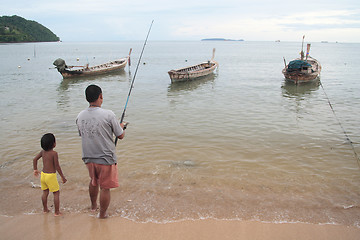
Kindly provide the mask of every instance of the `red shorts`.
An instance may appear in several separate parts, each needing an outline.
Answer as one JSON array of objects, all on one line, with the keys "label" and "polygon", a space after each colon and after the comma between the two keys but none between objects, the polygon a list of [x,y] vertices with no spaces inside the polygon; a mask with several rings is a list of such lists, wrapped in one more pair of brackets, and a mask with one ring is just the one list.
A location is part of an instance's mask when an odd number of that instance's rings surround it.
[{"label": "red shorts", "polygon": [[91,178],[91,185],[96,186],[100,185],[100,188],[107,189],[119,187],[118,178],[118,173],[117,166],[116,164],[112,165],[105,165],[93,163],[87,163],[86,165],[88,169],[90,178]]}]

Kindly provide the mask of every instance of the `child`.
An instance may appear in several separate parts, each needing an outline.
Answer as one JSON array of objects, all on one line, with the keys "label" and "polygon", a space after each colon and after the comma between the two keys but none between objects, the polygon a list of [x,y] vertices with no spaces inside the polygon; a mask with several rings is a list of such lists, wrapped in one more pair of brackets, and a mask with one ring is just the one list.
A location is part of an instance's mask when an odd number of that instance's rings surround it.
[{"label": "child", "polygon": [[55,216],[60,216],[61,214],[59,210],[60,200],[59,196],[60,194],[59,189],[59,185],[57,180],[56,171],[58,172],[62,179],[62,183],[66,183],[67,180],[63,174],[58,160],[58,156],[57,152],[52,149],[55,148],[56,144],[55,136],[50,133],[46,133],[41,139],[41,146],[43,149],[33,160],[34,176],[38,177],[40,172],[37,169],[37,163],[40,158],[44,159],[43,160],[43,169],[41,173],[41,189],[43,190],[42,201],[44,214],[49,212],[47,205],[47,199],[50,191],[54,193]]}]

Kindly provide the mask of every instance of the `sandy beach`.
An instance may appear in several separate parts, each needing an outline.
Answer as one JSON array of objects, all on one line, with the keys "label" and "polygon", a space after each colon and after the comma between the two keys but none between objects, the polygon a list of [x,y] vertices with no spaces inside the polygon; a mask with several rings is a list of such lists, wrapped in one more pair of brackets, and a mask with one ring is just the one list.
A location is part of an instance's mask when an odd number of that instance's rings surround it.
[{"label": "sandy beach", "polygon": [[179,239],[205,239],[209,240],[216,239],[269,239],[286,240],[293,239],[300,240],[315,239],[319,240],[323,239],[329,240],[336,239],[351,240],[359,239],[360,235],[360,229],[355,227],[350,227],[335,225],[320,225],[297,223],[268,223],[237,221],[215,220],[207,219],[209,220],[184,221],[173,223],[160,224],[156,223],[138,223],[119,217],[113,217],[103,220],[98,219],[92,215],[84,213],[77,214],[65,214],[60,217],[55,217],[51,214],[43,214],[19,215],[10,217],[6,216],[0,216],[0,229],[1,239],[25,239],[29,240],[36,239],[104,239],[170,239],[174,240]]}]

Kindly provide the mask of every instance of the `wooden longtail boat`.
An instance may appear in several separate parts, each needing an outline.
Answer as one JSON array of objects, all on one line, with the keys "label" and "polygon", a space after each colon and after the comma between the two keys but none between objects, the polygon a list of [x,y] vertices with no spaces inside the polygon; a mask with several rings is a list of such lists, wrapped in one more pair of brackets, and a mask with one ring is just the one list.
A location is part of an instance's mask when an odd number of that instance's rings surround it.
[{"label": "wooden longtail boat", "polygon": [[57,69],[60,74],[65,78],[80,77],[90,76],[103,74],[117,72],[115,71],[123,70],[128,63],[130,67],[130,56],[132,49],[130,49],[129,54],[127,57],[113,61],[108,62],[103,64],[89,67],[88,64],[85,66],[67,66],[64,60],[60,58],[56,59],[53,64]]},{"label": "wooden longtail boat", "polygon": [[[304,57],[303,46],[301,52],[301,57],[289,62],[287,65],[284,58],[285,66],[285,68],[281,71],[284,75],[286,80],[294,82],[295,84],[307,82],[312,81],[318,78],[320,74],[321,70],[321,65],[319,61],[309,55],[310,48],[310,44],[307,44],[307,51],[305,59]],[[303,38],[303,42],[305,40],[304,39],[305,35]]]},{"label": "wooden longtail boat", "polygon": [[214,61],[215,49],[214,47],[213,51],[213,55],[210,61],[187,67],[174,70],[170,70],[168,73],[170,77],[172,82],[176,82],[183,81],[192,80],[201,77],[206,76],[214,72],[214,71],[218,66],[218,62]]}]

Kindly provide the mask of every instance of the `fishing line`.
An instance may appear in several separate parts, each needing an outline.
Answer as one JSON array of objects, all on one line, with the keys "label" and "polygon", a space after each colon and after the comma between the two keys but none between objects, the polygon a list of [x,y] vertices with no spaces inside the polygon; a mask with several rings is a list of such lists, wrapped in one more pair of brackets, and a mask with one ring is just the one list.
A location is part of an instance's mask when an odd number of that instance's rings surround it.
[{"label": "fishing line", "polygon": [[354,153],[354,155],[357,161],[359,168],[360,166],[360,160],[358,155],[353,144],[353,143],[350,138],[340,121],[336,114],[334,109],[326,92],[322,84],[321,80],[319,80],[321,88],[322,88],[327,100],[330,107],[335,117],[335,118],[340,126],[344,134],[352,149]]},{"label": "fishing line", "polygon": [[[134,82],[138,69],[138,68],[140,64],[143,53],[148,39],[148,37],[150,33],[154,20],[152,20],[151,24],[148,31],[145,41],[138,61],[134,75],[129,91],[126,102],[121,118],[120,123],[122,123],[125,116],[125,114],[126,110],[130,95],[131,94]],[[115,142],[115,147],[117,144],[118,138],[116,135]],[[127,126],[124,126],[124,130],[126,127]]]}]

